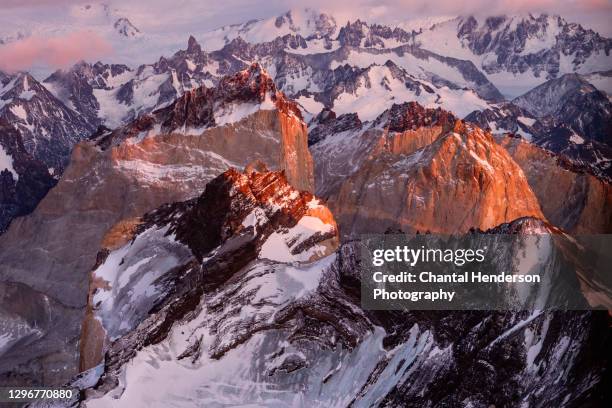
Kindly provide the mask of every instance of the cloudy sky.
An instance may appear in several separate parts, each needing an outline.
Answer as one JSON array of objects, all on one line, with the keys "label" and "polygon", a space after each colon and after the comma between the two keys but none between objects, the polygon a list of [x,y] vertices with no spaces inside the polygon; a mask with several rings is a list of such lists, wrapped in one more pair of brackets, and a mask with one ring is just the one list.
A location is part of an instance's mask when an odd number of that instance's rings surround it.
[{"label": "cloudy sky", "polygon": [[[226,0],[219,2],[195,0],[111,0],[106,2],[114,17],[110,22],[99,3],[82,0],[0,0],[0,37],[6,44],[0,44],[0,69],[44,71],[69,65],[78,60],[102,60],[135,64],[146,62],[174,51],[183,45],[189,34],[203,33],[224,25],[243,22],[252,19],[276,16],[290,9],[308,7],[332,13],[341,24],[348,19],[360,18],[381,23],[396,23],[431,17],[478,14],[485,10],[487,14],[536,13],[560,14],[568,20],[578,22],[607,36],[612,36],[612,26],[609,22],[612,15],[612,0],[475,0],[462,2],[457,0],[313,0],[306,1],[282,0]],[[125,43],[112,36],[112,21],[124,15],[152,41]],[[86,8],[89,3],[94,7]]]}]

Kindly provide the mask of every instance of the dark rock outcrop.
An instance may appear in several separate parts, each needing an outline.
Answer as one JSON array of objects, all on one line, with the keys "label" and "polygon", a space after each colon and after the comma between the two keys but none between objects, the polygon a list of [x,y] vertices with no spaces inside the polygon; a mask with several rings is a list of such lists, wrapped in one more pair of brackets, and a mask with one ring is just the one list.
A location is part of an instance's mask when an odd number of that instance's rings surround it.
[{"label": "dark rock outcrop", "polygon": [[10,125],[0,118],[0,149],[9,157],[15,174],[7,169],[0,169],[0,234],[6,230],[13,219],[31,213],[46,194],[58,182],[49,173],[46,165],[35,159],[28,153],[23,145],[20,134]]}]

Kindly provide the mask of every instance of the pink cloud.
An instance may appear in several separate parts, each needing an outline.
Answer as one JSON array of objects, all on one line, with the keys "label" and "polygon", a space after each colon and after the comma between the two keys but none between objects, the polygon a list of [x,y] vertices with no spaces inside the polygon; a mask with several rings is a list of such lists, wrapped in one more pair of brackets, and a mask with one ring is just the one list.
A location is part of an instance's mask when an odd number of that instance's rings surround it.
[{"label": "pink cloud", "polygon": [[33,36],[4,45],[0,47],[0,70],[9,71],[29,70],[34,65],[47,66],[51,68],[59,68],[66,67],[80,60],[87,60],[96,59],[110,54],[112,49],[109,43],[98,35],[90,31],[78,31],[55,37],[47,37]]}]

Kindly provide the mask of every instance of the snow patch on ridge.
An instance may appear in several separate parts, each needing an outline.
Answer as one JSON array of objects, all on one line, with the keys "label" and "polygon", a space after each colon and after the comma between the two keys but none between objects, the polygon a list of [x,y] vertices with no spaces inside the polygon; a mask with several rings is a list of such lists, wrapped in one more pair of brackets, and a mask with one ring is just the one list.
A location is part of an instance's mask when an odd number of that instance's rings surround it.
[{"label": "snow patch on ridge", "polygon": [[271,234],[262,246],[259,257],[281,262],[307,261],[315,255],[321,255],[325,253],[325,247],[319,245],[315,245],[306,251],[299,252],[298,254],[293,254],[292,251],[315,234],[325,234],[333,232],[334,226],[324,223],[321,219],[311,216],[305,216],[300,219],[296,225],[286,231],[276,232]]},{"label": "snow patch on ridge", "polygon": [[570,136],[569,140],[575,144],[579,145],[584,144],[585,141],[582,137],[575,133],[574,133]]},{"label": "snow patch on ridge", "polygon": [[[465,116],[475,110],[481,110],[489,108],[490,104],[481,98],[473,90],[451,89],[446,86],[438,88],[426,80],[421,79],[418,91],[408,88],[404,82],[393,75],[387,66],[372,64],[367,72],[368,84],[363,79],[358,83],[354,93],[343,92],[336,98],[332,109],[339,115],[356,112],[360,119],[367,121],[375,119],[380,113],[394,104],[410,101],[415,101],[428,108],[436,108],[441,107],[452,112],[461,117]],[[431,93],[426,90],[425,86],[436,91]],[[386,56],[380,60],[386,60]]]},{"label": "snow patch on ridge", "polygon": [[22,105],[15,105],[10,107],[10,111],[17,117],[22,120],[27,121],[27,113],[25,109]]},{"label": "snow patch on ridge", "polygon": [[[301,95],[296,101],[311,117],[315,115],[321,111],[325,107],[322,103],[315,100],[314,97]],[[308,120],[305,121],[308,122]]]},{"label": "snow patch on ridge", "polygon": [[524,116],[520,116],[516,119],[525,125],[528,126],[533,126],[537,119],[525,117]]},{"label": "snow patch on ridge", "polygon": [[118,168],[136,178],[142,182],[153,185],[157,184],[161,181],[180,182],[184,182],[190,180],[195,180],[204,177],[214,178],[215,176],[231,167],[237,167],[235,165],[214,152],[204,152],[211,161],[207,164],[200,165],[190,164],[160,164],[138,159],[134,160],[122,160],[117,162]]},{"label": "snow patch on ridge", "polygon": [[[158,107],[159,97],[159,90],[161,86],[169,77],[169,73],[154,74],[151,68],[147,67],[140,75],[141,80],[135,80],[133,84],[133,104],[127,105],[119,101],[117,97],[121,88],[118,86],[110,90],[104,89],[93,89],[94,96],[98,102],[99,106],[98,115],[108,127],[112,128],[120,126],[127,119],[132,115],[136,115],[147,109]],[[120,76],[127,84],[129,76],[134,73],[128,72],[124,76]],[[115,81],[120,80],[117,77]]]},{"label": "snow patch on ridge", "polygon": [[153,227],[138,235],[135,240],[110,253],[103,264],[94,271],[94,278],[106,283],[95,291],[92,303],[95,308],[96,316],[101,319],[109,337],[113,339],[126,333],[133,328],[142,318],[156,299],[160,289],[156,284],[156,280],[169,270],[186,262],[191,257],[191,251],[185,246],[175,240],[173,236],[166,236],[168,226],[160,229]]},{"label": "snow patch on ridge", "polygon": [[254,208],[244,219],[241,225],[246,228],[253,226],[254,227],[265,224],[268,220],[264,210],[259,207]]},{"label": "snow patch on ridge", "polygon": [[272,100],[269,94],[267,94],[263,102],[259,104],[251,103],[242,103],[230,104],[215,112],[215,122],[217,126],[222,126],[227,124],[239,122],[241,120],[260,110],[272,110],[276,109],[276,105]]},{"label": "snow patch on ridge", "polygon": [[13,166],[13,159],[6,151],[2,145],[0,145],[0,172],[7,170],[12,174],[14,180],[17,181],[19,180],[19,175],[15,170]]}]

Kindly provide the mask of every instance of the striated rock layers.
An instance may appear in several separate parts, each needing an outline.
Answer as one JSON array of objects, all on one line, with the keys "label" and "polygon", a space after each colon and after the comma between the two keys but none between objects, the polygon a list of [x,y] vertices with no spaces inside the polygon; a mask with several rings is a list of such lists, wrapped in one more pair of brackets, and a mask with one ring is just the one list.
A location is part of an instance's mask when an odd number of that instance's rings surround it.
[{"label": "striated rock layers", "polygon": [[316,167],[317,193],[329,200],[329,205],[337,219],[344,237],[362,233],[383,232],[390,228],[400,228],[405,231],[428,231],[442,233],[464,232],[472,228],[486,229],[525,216],[532,216],[544,219],[537,199],[534,195],[521,169],[504,149],[498,145],[490,134],[475,126],[468,125],[442,110],[426,109],[415,103],[394,106],[369,125],[329,136],[312,146]]},{"label": "striated rock layers", "polygon": [[[71,322],[80,319],[87,300],[87,275],[96,261],[96,254],[107,230],[121,220],[128,224],[130,220],[165,203],[184,200],[199,195],[209,181],[230,167],[242,168],[254,161],[264,162],[273,169],[283,169],[291,185],[304,190],[313,190],[312,160],[307,145],[306,127],[296,106],[277,91],[269,76],[256,64],[243,71],[223,79],[215,89],[200,88],[187,93],[166,108],[156,111],[112,132],[101,130],[88,141],[79,143],[74,150],[70,164],[59,183],[44,199],[33,214],[16,220],[0,239],[0,280],[22,283],[71,309],[64,317]],[[44,358],[40,355],[23,355],[17,346],[10,350],[14,358],[4,355],[0,372],[7,371],[9,363],[13,372],[19,372],[18,360]],[[56,375],[54,382],[60,383],[76,371],[75,357],[62,355],[64,369]],[[71,342],[79,335],[69,329],[65,335]],[[47,351],[67,347],[58,343],[47,346]],[[43,377],[47,366],[42,362],[38,373]],[[37,338],[45,342],[45,332]],[[19,334],[14,334],[14,342],[19,341]],[[35,377],[32,382],[40,382],[42,377]]]}]

